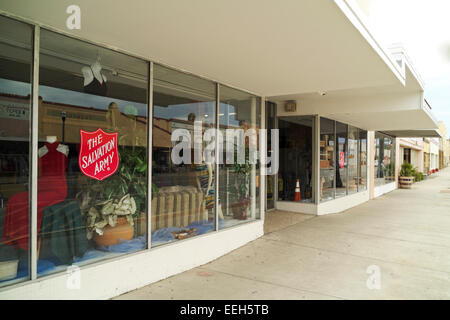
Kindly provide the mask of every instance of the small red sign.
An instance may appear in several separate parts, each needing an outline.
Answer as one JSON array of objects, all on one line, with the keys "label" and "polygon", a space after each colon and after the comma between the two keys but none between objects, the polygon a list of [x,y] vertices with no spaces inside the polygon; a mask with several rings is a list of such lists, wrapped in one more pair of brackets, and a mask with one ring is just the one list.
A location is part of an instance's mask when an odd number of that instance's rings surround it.
[{"label": "small red sign", "polygon": [[118,133],[106,133],[100,128],[94,132],[91,132],[80,130],[81,143],[79,155],[79,166],[81,171],[87,176],[100,181],[114,174],[118,168],[119,164],[118,145]]},{"label": "small red sign", "polygon": [[344,152],[340,152],[339,155],[339,162],[340,168],[344,168],[345,162],[345,154]]}]

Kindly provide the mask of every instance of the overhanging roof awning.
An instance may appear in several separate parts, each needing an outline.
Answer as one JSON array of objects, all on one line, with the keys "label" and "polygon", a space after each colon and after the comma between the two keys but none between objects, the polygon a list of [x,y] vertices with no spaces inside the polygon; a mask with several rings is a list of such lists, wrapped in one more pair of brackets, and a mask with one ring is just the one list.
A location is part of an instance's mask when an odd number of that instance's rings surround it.
[{"label": "overhanging roof awning", "polygon": [[[351,0],[292,0],[283,2],[254,0],[241,1],[197,0],[194,5],[189,1],[178,1],[176,7],[168,0],[135,0],[132,7],[126,1],[116,1],[112,4],[106,0],[81,0],[77,2],[84,12],[97,12],[95,18],[84,16],[81,30],[68,30],[61,16],[66,10],[65,1],[42,0],[38,2],[25,0],[3,0],[0,13],[16,15],[88,40],[109,45],[156,62],[160,62],[210,79],[266,97],[271,101],[283,103],[287,100],[297,100],[299,113],[281,115],[320,114],[369,130],[384,131],[431,129],[439,128],[431,112],[423,103],[423,84],[402,50],[393,48],[389,51],[381,46],[368,28],[364,17]],[[60,54],[75,57],[78,53],[70,46],[58,41],[53,49]],[[317,92],[327,92],[326,96],[320,96]]]},{"label": "overhanging roof awning", "polygon": [[[168,0],[134,0],[132,7],[126,1],[116,1],[112,4],[106,0],[82,0],[76,1],[84,13],[98,13],[94,16],[83,15],[81,30],[68,30],[65,24],[66,20],[63,16],[68,5],[63,1],[42,0],[38,2],[25,0],[3,0],[0,12],[11,13],[94,42],[103,43],[155,61],[160,62],[266,97],[313,92],[391,85],[405,85],[405,75],[402,69],[376,41],[348,0],[308,0],[272,1],[250,0],[243,1],[197,0],[194,5],[189,1],[178,1],[175,6]],[[77,53],[70,47],[61,42],[57,53],[75,57]]]},{"label": "overhanging roof awning", "polygon": [[442,138],[442,136],[439,131],[439,130],[435,129],[432,129],[428,130],[400,130],[382,131],[382,133],[384,133],[388,135],[400,138]]}]

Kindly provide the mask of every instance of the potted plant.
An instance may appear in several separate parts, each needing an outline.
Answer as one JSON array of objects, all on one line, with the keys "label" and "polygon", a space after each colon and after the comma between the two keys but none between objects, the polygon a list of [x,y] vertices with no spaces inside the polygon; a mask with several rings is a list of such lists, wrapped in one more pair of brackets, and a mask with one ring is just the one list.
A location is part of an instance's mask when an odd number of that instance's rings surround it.
[{"label": "potted plant", "polygon": [[388,181],[393,181],[395,180],[394,175],[395,177],[395,165],[392,163],[390,163],[386,166],[385,171],[385,180]]},{"label": "potted plant", "polygon": [[418,169],[414,169],[413,172],[413,174],[415,182],[418,182],[424,180],[424,174],[420,172],[416,170]]},{"label": "potted plant", "polygon": [[123,146],[119,146],[120,168],[115,174],[104,181],[98,181],[90,179],[84,189],[79,195],[82,199],[82,203],[81,208],[85,214],[88,239],[93,239],[97,244],[105,246],[118,243],[119,239],[131,240],[135,233],[135,224],[137,217],[140,213],[145,211],[145,205],[147,197],[147,173],[146,148]]},{"label": "potted plant", "polygon": [[403,163],[401,168],[399,180],[399,184],[400,188],[407,189],[411,189],[412,185],[414,181],[414,169],[413,167],[410,163],[406,162],[404,163]]},{"label": "potted plant", "polygon": [[231,198],[231,207],[233,212],[233,216],[235,219],[244,220],[247,218],[247,211],[250,203],[249,190],[251,166],[248,159],[248,152],[246,152],[245,161],[243,164],[239,164],[236,159],[233,168],[233,172],[235,177],[235,181],[230,186],[228,190],[230,194]]}]

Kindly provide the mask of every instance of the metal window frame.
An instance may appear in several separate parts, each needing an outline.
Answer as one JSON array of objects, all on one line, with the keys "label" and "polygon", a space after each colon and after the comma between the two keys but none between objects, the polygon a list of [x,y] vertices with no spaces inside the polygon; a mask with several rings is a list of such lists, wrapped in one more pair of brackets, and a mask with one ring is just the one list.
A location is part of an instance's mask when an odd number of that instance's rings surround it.
[{"label": "metal window frame", "polygon": [[151,243],[152,219],[152,190],[153,192],[152,183],[152,175],[153,169],[152,165],[153,145],[153,84],[154,64],[150,60],[149,65],[149,74],[148,101],[147,140],[147,183],[148,181],[147,190],[147,214],[146,218],[147,224],[147,250],[150,250],[152,247]]},{"label": "metal window frame", "polygon": [[31,142],[29,146],[30,163],[29,163],[31,182],[28,194],[29,200],[29,215],[30,219],[29,228],[29,266],[29,271],[30,279],[33,280],[37,279],[37,243],[38,239],[37,224],[37,214],[38,172],[38,133],[39,111],[39,65],[40,43],[40,26],[34,26],[33,35],[33,48],[32,79],[32,90],[31,95],[32,99],[31,112]]},{"label": "metal window frame", "polygon": [[[264,220],[265,216],[266,206],[266,200],[267,194],[265,193],[266,183],[266,167],[267,145],[267,131],[264,144],[263,144],[259,138],[260,143],[259,150],[260,157],[259,158],[260,165],[259,172],[259,195],[260,199],[259,210],[259,220]],[[260,97],[260,112],[261,116],[260,123],[260,129],[262,130],[266,129],[266,107],[265,109],[266,101],[266,97],[262,96],[264,97]]]},{"label": "metal window frame", "polygon": [[[263,196],[265,200],[264,203],[263,212],[273,211],[276,210],[275,205],[275,190],[276,180],[277,174],[272,175],[268,176],[267,173],[267,156],[268,138],[266,138],[265,151],[263,150],[260,152],[265,152],[264,164],[264,171],[265,175],[261,177],[265,180],[264,181],[265,185],[264,186],[265,190],[262,196]],[[269,118],[269,114],[275,113],[276,109],[276,104],[264,98],[264,106],[263,104],[264,112],[264,123],[267,134],[267,137],[271,134],[272,133],[268,132],[270,126],[268,124]],[[273,204],[273,208],[268,208],[267,187],[267,180],[272,178],[273,191],[272,189]],[[273,118],[273,124],[270,130],[275,129],[275,123],[276,113]],[[273,112],[269,109],[273,108]]]},{"label": "metal window frame", "polygon": [[346,153],[344,162],[344,166],[346,170],[346,196],[350,195],[349,194],[349,179],[348,181],[349,175],[349,160],[348,162],[349,156],[349,130],[350,126],[349,124],[345,124],[346,126],[346,146],[345,151]]},{"label": "metal window frame", "polygon": [[320,203],[320,160],[321,162],[320,155],[320,119],[321,119],[320,115],[314,115],[314,130],[313,139],[316,141],[313,141],[313,162],[312,166],[313,170],[313,200],[315,205],[319,205]]},{"label": "metal window frame", "polygon": [[220,176],[219,155],[219,147],[218,134],[220,130],[220,118],[219,114],[220,108],[220,84],[216,81],[216,97],[215,116],[216,126],[215,149],[215,189],[214,193],[215,197],[214,200],[215,204],[214,215],[215,219],[214,223],[215,227],[215,232],[219,232],[219,212],[218,214],[220,196],[219,181]]},{"label": "metal window frame", "polygon": [[336,160],[338,149],[338,141],[336,133],[336,120],[332,120],[334,124],[334,152],[333,157],[334,157],[333,161],[334,165],[334,172],[333,177],[334,182],[333,189],[333,200],[337,199],[336,198],[336,173],[338,169],[337,167],[338,163],[337,164]]},{"label": "metal window frame", "polygon": [[360,182],[359,178],[361,166],[360,159],[360,154],[361,144],[360,146],[361,141],[360,137],[361,133],[361,129],[359,128],[357,128],[357,193],[360,192],[359,188]]}]

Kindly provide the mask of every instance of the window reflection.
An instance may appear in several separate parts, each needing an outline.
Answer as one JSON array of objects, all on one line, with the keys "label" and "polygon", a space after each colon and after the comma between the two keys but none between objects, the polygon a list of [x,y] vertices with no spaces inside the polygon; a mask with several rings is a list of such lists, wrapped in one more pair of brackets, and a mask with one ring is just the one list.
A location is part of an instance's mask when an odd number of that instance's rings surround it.
[{"label": "window reflection", "polygon": [[[210,232],[215,230],[215,182],[216,176],[214,163],[208,160],[204,151],[210,142],[205,140],[208,130],[215,128],[216,89],[213,82],[202,79],[160,66],[155,64],[154,76],[153,111],[152,181],[153,185],[152,196],[152,247]],[[184,162],[176,163],[172,156],[181,157]],[[184,138],[187,143],[186,148],[179,148]],[[172,142],[172,137],[178,136],[179,132],[181,137]],[[195,152],[194,145],[199,153]]]},{"label": "window reflection", "polygon": [[358,191],[363,191],[367,189],[367,131],[361,130],[359,130],[359,159],[358,164],[359,180]]},{"label": "window reflection", "polygon": [[28,199],[29,181],[29,152],[30,99],[31,87],[30,83],[32,54],[32,28],[24,24],[0,16],[0,155],[0,287],[29,279],[28,265],[29,249],[29,203]]},{"label": "window reflection", "polygon": [[394,138],[384,135],[380,133],[376,132],[375,135],[375,153],[374,158],[375,180],[375,186],[378,186],[394,182],[395,180],[395,142]]},{"label": "window reflection", "polygon": [[331,200],[335,198],[335,153],[335,122],[332,120],[324,118],[320,118],[320,188],[320,202]]},{"label": "window reflection", "polygon": [[[219,169],[220,200],[219,215],[219,228],[223,229],[246,221],[258,219],[260,215],[259,174],[259,159],[253,161],[258,151],[258,139],[260,124],[260,98],[244,92],[224,86],[220,86],[220,129],[224,138],[223,151],[223,159]],[[227,130],[232,135],[227,136]],[[238,158],[240,153],[243,158]]]},{"label": "window reflection", "polygon": [[348,158],[347,149],[347,125],[336,121],[336,137],[337,141],[336,160],[336,198],[345,196],[347,193],[347,156]]},{"label": "window reflection", "polygon": [[359,133],[358,128],[352,127],[354,126],[349,126],[348,131],[348,193],[351,194],[356,193],[358,190],[357,185],[358,187],[358,165],[359,161],[358,148]]},{"label": "window reflection", "polygon": [[148,64],[144,61],[41,29],[40,75],[39,86],[39,119],[38,134],[39,138],[38,219],[38,267],[39,275],[65,270],[66,266],[73,264],[82,265],[146,248],[147,174],[147,128]]}]

